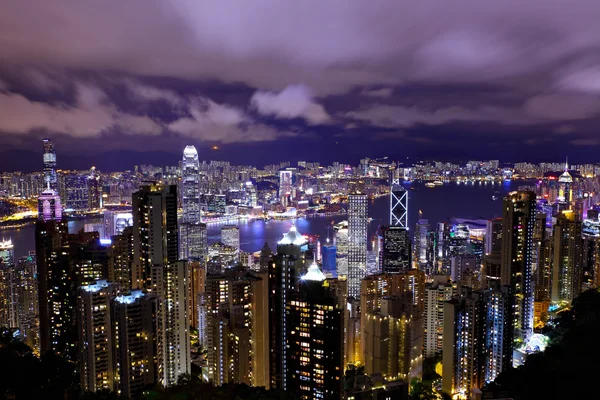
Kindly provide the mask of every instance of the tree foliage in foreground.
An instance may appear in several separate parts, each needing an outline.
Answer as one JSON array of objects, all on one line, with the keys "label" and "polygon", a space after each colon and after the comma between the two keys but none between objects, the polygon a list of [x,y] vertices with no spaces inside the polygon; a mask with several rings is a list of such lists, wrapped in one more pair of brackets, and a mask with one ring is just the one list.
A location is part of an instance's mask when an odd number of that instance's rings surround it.
[{"label": "tree foliage in foreground", "polygon": [[543,353],[530,355],[523,366],[503,372],[488,389],[506,391],[516,400],[547,399],[595,399],[600,398],[600,388],[597,384],[600,370],[600,292],[596,290],[590,290],[583,293],[572,302],[571,310],[560,313],[557,319],[555,329],[550,333],[551,343]]},{"label": "tree foliage in foreground", "polygon": [[253,387],[243,384],[227,384],[217,387],[210,385],[212,384],[202,382],[197,376],[188,376],[181,376],[177,385],[148,392],[144,397],[145,400],[296,400],[295,396],[289,393],[278,390],[267,390],[262,387]]},{"label": "tree foliage in foreground", "polygon": [[23,400],[35,399],[62,400],[73,397],[78,391],[78,379],[73,365],[57,355],[50,353],[44,355],[40,358],[36,357],[28,346],[14,338],[11,331],[3,328],[0,332],[0,399],[8,399]]}]

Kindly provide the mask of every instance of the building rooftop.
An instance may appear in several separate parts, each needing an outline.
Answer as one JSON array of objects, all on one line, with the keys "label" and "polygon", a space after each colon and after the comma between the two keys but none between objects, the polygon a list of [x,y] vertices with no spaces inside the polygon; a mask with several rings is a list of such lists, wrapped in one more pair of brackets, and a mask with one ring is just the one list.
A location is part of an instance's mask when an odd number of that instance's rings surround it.
[{"label": "building rooftop", "polygon": [[296,226],[292,225],[289,232],[283,235],[283,238],[277,243],[282,245],[291,244],[299,246],[306,244],[307,242],[306,238],[299,232],[297,230]]}]

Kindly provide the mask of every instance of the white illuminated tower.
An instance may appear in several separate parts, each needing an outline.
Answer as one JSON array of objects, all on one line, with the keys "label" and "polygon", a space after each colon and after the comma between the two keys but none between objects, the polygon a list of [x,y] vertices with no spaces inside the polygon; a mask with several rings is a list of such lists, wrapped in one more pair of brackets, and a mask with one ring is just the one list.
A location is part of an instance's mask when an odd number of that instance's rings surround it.
[{"label": "white illuminated tower", "polygon": [[201,222],[200,217],[200,200],[199,177],[199,159],[197,149],[193,146],[189,145],[185,147],[183,154],[182,169],[182,204],[183,212],[182,223],[197,223]]},{"label": "white illuminated tower", "polygon": [[390,226],[397,226],[408,229],[408,192],[401,186],[398,178],[396,178],[392,171],[392,181],[390,193]]},{"label": "white illuminated tower", "polygon": [[359,299],[361,282],[366,274],[368,235],[368,198],[366,194],[357,193],[348,195],[348,296]]}]

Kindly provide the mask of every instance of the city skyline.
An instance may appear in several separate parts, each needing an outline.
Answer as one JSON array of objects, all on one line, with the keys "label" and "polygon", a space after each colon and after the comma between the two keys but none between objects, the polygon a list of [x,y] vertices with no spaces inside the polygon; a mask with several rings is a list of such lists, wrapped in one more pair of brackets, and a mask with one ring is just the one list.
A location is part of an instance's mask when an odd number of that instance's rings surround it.
[{"label": "city skyline", "polygon": [[523,0],[320,1],[236,0],[105,0],[101,2],[22,0],[3,4],[0,25],[0,360],[0,399],[83,399],[423,400],[515,400],[599,397],[592,366],[600,356],[600,158],[600,3],[596,0],[547,1]]}]

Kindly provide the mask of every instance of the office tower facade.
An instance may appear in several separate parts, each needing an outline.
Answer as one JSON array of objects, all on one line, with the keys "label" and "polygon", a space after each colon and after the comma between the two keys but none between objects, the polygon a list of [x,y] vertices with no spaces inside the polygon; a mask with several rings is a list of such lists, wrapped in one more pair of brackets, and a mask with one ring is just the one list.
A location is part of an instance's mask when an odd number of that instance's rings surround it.
[{"label": "office tower facade", "polygon": [[86,175],[78,173],[66,173],[61,175],[64,182],[64,189],[61,193],[63,196],[64,207],[69,210],[83,211],[88,209],[88,199],[89,195],[88,188],[88,178]]},{"label": "office tower facade", "polygon": [[423,352],[425,357],[433,357],[442,352],[443,348],[444,307],[444,303],[452,299],[454,292],[453,285],[448,281],[447,277],[438,275],[434,277],[434,282],[428,285],[425,290],[424,333],[424,341]]},{"label": "office tower facade", "polygon": [[338,277],[347,277],[348,273],[348,221],[343,221],[334,226],[334,242],[333,242],[336,247],[336,271]]},{"label": "office tower facade", "polygon": [[115,390],[115,363],[113,357],[113,336],[111,330],[111,299],[118,292],[118,286],[104,280],[100,280],[91,284],[79,287],[77,294],[77,312],[79,339],[79,359],[81,386],[82,393],[104,390]]},{"label": "office tower facade", "polygon": [[348,195],[348,283],[349,297],[359,298],[361,280],[366,276],[367,258],[368,234],[368,199],[367,195],[357,193]]},{"label": "office tower facade", "polygon": [[133,272],[134,245],[133,236],[133,227],[127,227],[118,235],[112,236],[111,243],[108,254],[108,272],[107,276],[109,281],[119,284],[122,291],[131,290],[134,279]]},{"label": "office tower facade", "polygon": [[408,230],[408,193],[400,184],[398,179],[393,179],[390,192],[390,217],[389,226],[396,226],[404,228]]},{"label": "office tower facade", "polygon": [[502,218],[497,218],[487,221],[486,226],[485,241],[485,245],[484,250],[485,254],[500,254],[502,249]]},{"label": "office tower facade", "polygon": [[51,139],[45,138],[47,139],[43,139],[43,169],[45,185],[46,187],[55,191],[57,190],[56,158],[56,154],[55,150],[54,141]]},{"label": "office tower facade", "polygon": [[190,358],[189,325],[187,297],[189,290],[187,261],[178,261],[177,187],[173,185],[165,186],[153,184],[143,187],[133,195],[133,212],[134,218],[133,231],[134,255],[132,288],[137,289],[143,288],[152,293],[156,293],[158,298],[158,358],[163,361],[158,365],[159,382],[165,386],[173,385],[181,374],[190,373]]},{"label": "office tower facade", "polygon": [[427,219],[420,218],[417,223],[415,235],[415,254],[417,266],[418,268],[427,272],[430,272],[429,259],[429,243],[428,234],[430,225]]},{"label": "office tower facade", "polygon": [[287,338],[289,327],[286,308],[293,292],[297,289],[300,276],[304,273],[308,247],[308,243],[305,237],[293,225],[278,243],[276,253],[273,257],[273,261],[269,266],[269,336],[270,358],[269,364],[270,368],[269,375],[271,389],[279,389],[288,390],[287,380],[289,366],[287,362],[288,352]]},{"label": "office tower facade", "polygon": [[280,201],[283,205],[287,206],[289,202],[289,198],[292,192],[292,171],[285,170],[279,172],[279,197]]},{"label": "office tower facade", "polygon": [[101,178],[99,174],[93,166],[87,178],[88,199],[87,210],[96,210],[102,208],[103,204],[102,199],[102,187]]},{"label": "office tower facade", "polygon": [[579,295],[582,287],[583,259],[582,222],[578,214],[571,210],[560,212],[554,225],[553,238],[552,288],[551,295],[552,301],[565,301],[569,302]]},{"label": "office tower facade", "polygon": [[258,193],[255,185],[253,185],[250,181],[245,183],[246,197],[247,195],[246,201],[246,205],[250,207],[254,208],[258,206]]},{"label": "office tower facade", "polygon": [[236,248],[239,253],[240,247],[240,236],[239,227],[235,225],[225,225],[221,227],[221,242],[226,245]]},{"label": "office tower facade", "polygon": [[200,188],[199,161],[198,152],[194,146],[186,146],[183,153],[182,167],[182,206],[183,210],[182,219],[182,223],[197,223],[201,222],[200,200]]},{"label": "office tower facade", "polygon": [[512,325],[515,330],[515,337],[527,338],[533,329],[533,305],[534,300],[533,293],[533,271],[534,243],[533,238],[535,218],[535,193],[527,191],[511,192],[504,200],[502,226],[501,279],[501,285],[511,287],[511,300],[515,302],[513,306]]},{"label": "office tower facade", "polygon": [[199,160],[197,151],[194,146],[187,146],[184,150],[182,164],[182,172],[181,203],[183,211],[181,223],[179,227],[180,237],[180,258],[185,259],[199,261],[206,260],[207,239],[206,238],[206,225],[201,222],[201,218]]},{"label": "office tower facade", "polygon": [[459,254],[461,255],[456,255],[451,258],[451,272],[450,276],[453,282],[462,282],[466,275],[471,274],[471,276],[474,272],[479,273],[480,268],[480,264],[475,256],[470,254]]},{"label": "office tower facade", "polygon": [[204,223],[183,223],[179,225],[180,243],[180,258],[205,263],[208,257],[208,248],[207,225]]},{"label": "office tower facade", "polygon": [[135,290],[112,298],[111,303],[111,325],[114,349],[115,374],[118,378],[115,387],[116,392],[128,398],[138,398],[144,390],[155,385],[158,381],[158,366],[163,361],[158,358],[158,335],[159,331],[158,310],[158,300],[156,294],[147,294],[139,290]]},{"label": "office tower facade", "polygon": [[408,293],[402,296],[393,296],[382,299],[380,308],[367,312],[363,329],[363,341],[365,373],[370,374],[381,373],[386,380],[404,379],[409,381],[413,378],[420,378],[422,370],[423,322],[422,312],[413,304],[411,295]]},{"label": "office tower facade", "polygon": [[327,275],[333,276],[337,276],[336,263],[337,248],[334,244],[330,243],[328,238],[326,244],[322,248],[322,268],[323,272]]},{"label": "office tower facade", "polygon": [[288,316],[290,328],[287,333],[288,352],[286,357],[287,371],[287,389],[303,400],[316,399],[340,399],[342,394],[343,370],[343,311],[336,296],[335,290],[328,285],[325,276],[314,262],[300,279],[298,290],[291,293]]},{"label": "office tower facade", "polygon": [[500,289],[488,289],[473,291],[468,288],[462,288],[459,296],[452,299],[444,304],[443,351],[443,361],[442,390],[450,395],[468,396],[473,388],[481,389],[487,384],[491,382],[503,371],[511,367],[512,363],[512,327],[510,313],[511,305],[509,287],[505,286]]},{"label": "office tower facade", "polygon": [[412,257],[411,244],[408,230],[400,226],[385,226],[381,228],[382,245],[381,248],[381,268],[383,273],[396,273],[412,269]]}]

